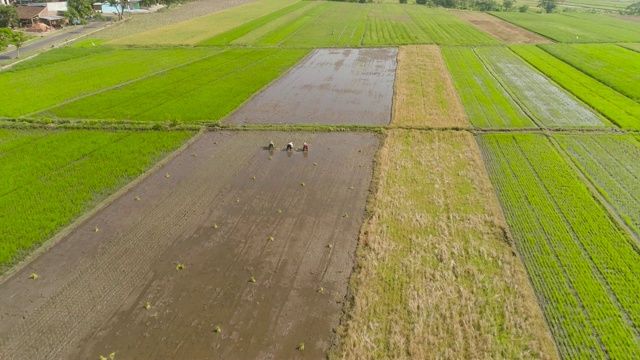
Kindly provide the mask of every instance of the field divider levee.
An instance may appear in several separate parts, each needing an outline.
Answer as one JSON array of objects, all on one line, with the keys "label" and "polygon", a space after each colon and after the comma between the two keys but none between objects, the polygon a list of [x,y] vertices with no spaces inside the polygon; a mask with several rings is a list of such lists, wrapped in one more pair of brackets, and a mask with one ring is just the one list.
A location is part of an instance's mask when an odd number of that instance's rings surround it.
[{"label": "field divider levee", "polygon": [[112,203],[124,194],[147,178],[178,155],[199,138],[204,133],[202,129],[185,142],[182,146],[168,154],[157,162],[150,168],[135,179],[102,201],[92,209],[82,215],[70,224],[49,239],[44,241],[41,246],[22,261],[3,274],[0,274],[0,285],[12,275],[31,263],[35,259],[58,243],[62,239],[68,235],[97,213]]},{"label": "field divider levee", "polygon": [[57,108],[76,101],[95,95],[99,94],[125,86],[135,82],[147,79],[170,71],[176,69],[190,65],[196,62],[208,59],[212,57],[220,54],[220,52],[216,52],[208,56],[189,61],[185,63],[158,71],[138,78],[134,79],[109,87],[101,89],[97,91],[87,93],[62,102],[55,105],[26,114],[21,117],[26,118],[32,117],[40,113],[47,111],[51,109]]}]

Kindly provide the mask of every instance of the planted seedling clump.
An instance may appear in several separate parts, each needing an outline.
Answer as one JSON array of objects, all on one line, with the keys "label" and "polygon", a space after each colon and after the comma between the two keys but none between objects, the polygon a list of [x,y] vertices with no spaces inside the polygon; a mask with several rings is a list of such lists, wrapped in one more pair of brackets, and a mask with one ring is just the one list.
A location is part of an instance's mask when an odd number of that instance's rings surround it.
[{"label": "planted seedling clump", "polygon": [[176,270],[181,270],[185,269],[185,265],[183,264],[179,264],[176,266]]}]

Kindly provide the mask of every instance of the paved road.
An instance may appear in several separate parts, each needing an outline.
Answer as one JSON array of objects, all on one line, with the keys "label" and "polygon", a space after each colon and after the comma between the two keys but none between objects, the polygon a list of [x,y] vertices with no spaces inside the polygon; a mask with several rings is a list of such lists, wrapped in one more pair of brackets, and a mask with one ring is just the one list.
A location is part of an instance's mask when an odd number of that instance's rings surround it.
[{"label": "paved road", "polygon": [[[52,45],[57,45],[61,44],[66,40],[75,38],[81,35],[81,34],[89,32],[106,25],[108,23],[102,22],[93,22],[85,26],[75,28],[68,31],[61,32],[60,34],[46,36],[31,43],[25,44],[20,50],[21,57],[25,57],[29,53],[46,48],[51,48]],[[15,49],[0,53],[0,60],[15,59],[18,55]]]}]

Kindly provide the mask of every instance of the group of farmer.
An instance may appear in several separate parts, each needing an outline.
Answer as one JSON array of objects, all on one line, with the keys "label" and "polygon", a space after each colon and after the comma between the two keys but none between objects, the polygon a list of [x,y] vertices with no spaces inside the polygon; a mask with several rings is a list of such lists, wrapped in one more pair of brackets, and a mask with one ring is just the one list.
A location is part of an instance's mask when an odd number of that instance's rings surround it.
[{"label": "group of farmer", "polygon": [[[289,142],[286,146],[286,151],[293,151],[293,146],[294,148],[293,142]],[[268,149],[271,150],[269,151],[274,150],[275,146],[273,141],[270,141],[269,144]],[[303,143],[302,151],[309,151],[307,142]]]}]

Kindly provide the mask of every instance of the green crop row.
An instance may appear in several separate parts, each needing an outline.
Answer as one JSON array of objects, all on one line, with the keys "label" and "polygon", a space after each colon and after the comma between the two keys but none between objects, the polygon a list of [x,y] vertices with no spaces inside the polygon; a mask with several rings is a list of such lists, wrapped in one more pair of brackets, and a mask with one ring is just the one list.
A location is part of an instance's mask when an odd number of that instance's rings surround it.
[{"label": "green crop row", "polygon": [[634,51],[639,52],[640,52],[640,43],[626,43],[624,44],[618,44],[621,46]]},{"label": "green crop row", "polygon": [[69,131],[58,132],[3,130],[0,134],[0,174],[11,174],[0,179],[0,235],[0,267],[8,266],[18,260],[91,207],[146,170],[164,154],[182,144],[192,133],[186,132],[134,132]]},{"label": "green crop row", "polygon": [[202,46],[223,46],[228,45],[233,41],[270,22],[285,15],[305,7],[309,7],[309,2],[299,2],[278,10],[256,19],[245,23],[235,28],[206,40],[198,44]]},{"label": "green crop row", "polygon": [[640,189],[639,185],[640,177],[640,165],[636,159],[640,159],[640,142],[633,138],[625,136],[573,136],[561,135],[555,137],[563,149],[571,158],[575,164],[591,182],[635,234],[640,238]]},{"label": "green crop row", "polygon": [[479,141],[490,176],[502,205],[516,244],[529,274],[552,332],[563,358],[634,358],[640,356],[640,342],[637,335],[637,329],[640,322],[640,295],[637,291],[640,285],[640,254],[636,245],[612,219],[603,206],[596,201],[586,186],[543,135],[501,135],[480,136]]},{"label": "green crop row", "polygon": [[622,128],[640,130],[640,105],[580,71],[550,55],[536,46],[521,45],[519,46],[511,46],[511,49],[528,62],[570,92]]},{"label": "green crop row", "polygon": [[129,81],[137,79],[214,54],[215,51],[207,49],[126,50],[99,52],[94,55],[77,57],[78,51],[74,48],[69,48],[56,54],[57,58],[64,58],[64,53],[68,52],[72,54],[68,60],[44,65],[37,57],[33,60],[39,65],[32,68],[27,61],[21,70],[0,73],[0,88],[10,89],[12,96],[0,96],[0,116],[11,117],[21,116],[59,104],[63,102]]},{"label": "green crop row", "polygon": [[463,104],[471,123],[478,127],[503,128],[534,127],[536,126],[507,93],[502,86],[489,72],[471,48],[459,47],[443,47],[442,52]]},{"label": "green crop row", "polygon": [[636,102],[640,102],[640,53],[612,44],[590,45],[540,44],[540,47],[547,52],[569,64],[630,98]]},{"label": "green crop row", "polygon": [[578,102],[565,91],[558,87],[532,68],[506,47],[485,47],[476,49],[476,52],[487,68],[492,71],[505,87],[512,97],[528,110],[529,114],[541,124],[548,127],[601,127],[606,125],[601,118]]},{"label": "green crop row", "polygon": [[[97,46],[93,46],[91,47],[65,47],[53,49],[42,53],[36,57],[28,61],[19,62],[3,72],[16,72],[28,69],[34,69],[43,66],[49,66],[53,64],[77,59],[105,53],[116,52],[116,48]],[[74,64],[78,62],[73,62]]]},{"label": "green crop row", "polygon": [[246,100],[257,91],[287,70],[307,54],[308,50],[262,49],[257,50],[240,49],[225,51],[221,53],[172,70],[157,76],[151,77],[52,109],[42,114],[64,118],[82,118],[156,121],[160,120],[215,121],[225,116]]},{"label": "green crop row", "polygon": [[249,22],[201,43],[203,45],[244,45],[294,47],[350,47],[433,43],[453,45],[498,45],[498,41],[445,11],[432,9],[420,6],[403,6],[396,4],[361,4],[333,2],[304,6],[294,5]]},{"label": "green crop row", "polygon": [[371,46],[393,44],[423,44],[434,43],[429,35],[409,17],[402,7],[397,6],[390,4],[383,4],[378,6],[372,7],[367,19],[366,28],[363,39],[362,44],[366,46]]},{"label": "green crop row", "polygon": [[420,26],[425,33],[427,33],[434,42],[439,45],[500,45],[499,41],[456,17],[445,10],[417,6],[406,9],[407,14],[410,15],[414,22]]},{"label": "green crop row", "polygon": [[640,42],[640,24],[596,14],[582,14],[578,15],[560,14],[543,14],[508,12],[492,12],[491,14],[504,20],[562,43],[596,43],[619,42]]}]

